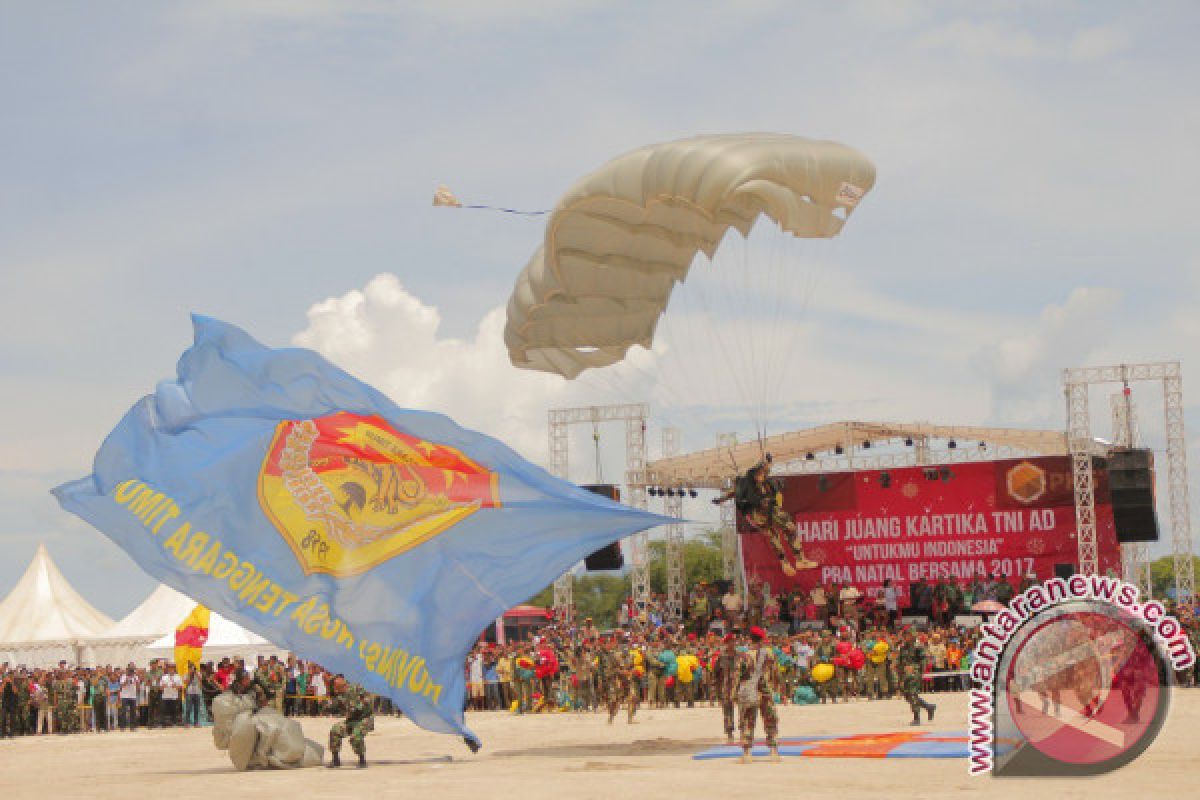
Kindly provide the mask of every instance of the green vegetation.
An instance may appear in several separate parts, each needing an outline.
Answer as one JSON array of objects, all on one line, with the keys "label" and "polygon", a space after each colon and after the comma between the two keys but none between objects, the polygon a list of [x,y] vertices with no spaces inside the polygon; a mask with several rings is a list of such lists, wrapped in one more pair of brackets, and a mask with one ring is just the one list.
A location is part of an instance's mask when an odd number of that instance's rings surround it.
[{"label": "green vegetation", "polygon": [[[627,571],[625,574],[596,573],[583,574],[575,579],[573,594],[578,618],[591,617],[601,629],[616,626],[617,612],[621,602],[631,594],[631,580]],[[684,564],[686,585],[690,587],[699,581],[712,582],[723,579],[723,571],[719,531],[707,531],[684,542]],[[658,540],[650,542],[649,555],[649,575],[651,592],[665,595],[666,585],[665,541]],[[531,604],[548,607],[553,605],[553,587],[547,587],[529,600]]]}]

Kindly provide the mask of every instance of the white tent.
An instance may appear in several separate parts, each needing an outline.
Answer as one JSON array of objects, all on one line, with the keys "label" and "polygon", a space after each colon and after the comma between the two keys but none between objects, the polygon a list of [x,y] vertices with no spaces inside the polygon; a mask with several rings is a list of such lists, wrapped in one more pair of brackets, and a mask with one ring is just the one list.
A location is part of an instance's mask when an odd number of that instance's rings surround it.
[{"label": "white tent", "polygon": [[74,589],[54,564],[43,543],[38,549],[30,565],[10,593],[0,604],[0,663],[21,664],[32,667],[51,667],[64,660],[73,665],[80,663],[80,642],[101,633],[112,626],[113,621],[90,604]]},{"label": "white tent", "polygon": [[[277,647],[265,639],[214,612],[210,612],[209,632],[207,641],[202,651],[201,661],[218,661],[224,657],[242,658],[249,664],[253,664],[259,656],[268,657],[274,654],[282,659],[287,657],[287,651]],[[146,650],[150,657],[173,659],[174,645],[174,630],[148,645]]]},{"label": "white tent", "polygon": [[114,666],[123,667],[129,663],[144,667],[159,654],[151,654],[146,648],[166,634],[171,634],[195,607],[196,601],[161,583],[143,602],[122,619],[100,635],[85,642],[81,655],[83,663],[90,666]]}]

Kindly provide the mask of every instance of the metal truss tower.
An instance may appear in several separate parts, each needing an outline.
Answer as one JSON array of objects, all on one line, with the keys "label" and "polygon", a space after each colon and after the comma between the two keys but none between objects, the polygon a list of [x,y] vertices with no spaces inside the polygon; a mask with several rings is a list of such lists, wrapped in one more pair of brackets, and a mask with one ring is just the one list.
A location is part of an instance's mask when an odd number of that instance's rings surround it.
[{"label": "metal truss tower", "polygon": [[[681,522],[665,525],[666,540],[665,545],[666,597],[665,618],[669,620],[681,621],[683,617],[685,592],[685,575],[683,551],[684,547],[684,526]],[[664,505],[664,514],[679,520],[682,516],[684,489],[668,489],[663,499]],[[679,452],[680,436],[680,429],[672,427],[662,429],[662,457],[676,456]]]},{"label": "metal truss tower", "polygon": [[[732,498],[720,505],[720,520],[721,546],[724,578],[734,582],[738,594],[743,594],[742,575],[740,560],[739,544],[736,526],[736,511],[734,502]],[[717,448],[728,450],[737,445],[737,436],[734,432],[717,435]],[[726,486],[721,487],[722,491],[734,488],[732,480]]]},{"label": "metal truss tower", "polygon": [[[549,410],[548,418],[550,471],[553,475],[569,481],[569,429],[573,424],[590,424],[595,431],[602,422],[624,421],[626,431],[626,504],[645,510],[647,506],[645,476],[646,454],[645,436],[649,405],[643,403],[596,406]],[[648,532],[641,532],[629,538],[634,599],[639,611],[645,607],[649,593],[648,573],[647,568]],[[569,622],[573,615],[573,575],[568,571],[554,582],[554,610],[557,618]]]},{"label": "metal truss tower", "polygon": [[1177,602],[1188,603],[1194,598],[1194,567],[1191,541],[1185,430],[1184,426],[1181,364],[1177,361],[1098,367],[1071,368],[1064,370],[1064,386],[1067,403],[1067,439],[1073,467],[1080,571],[1093,575],[1098,569],[1095,536],[1095,506],[1091,451],[1093,447],[1088,392],[1090,386],[1116,383],[1128,387],[1131,382],[1160,381],[1163,389],[1166,443],[1168,500],[1171,525],[1174,574]]}]

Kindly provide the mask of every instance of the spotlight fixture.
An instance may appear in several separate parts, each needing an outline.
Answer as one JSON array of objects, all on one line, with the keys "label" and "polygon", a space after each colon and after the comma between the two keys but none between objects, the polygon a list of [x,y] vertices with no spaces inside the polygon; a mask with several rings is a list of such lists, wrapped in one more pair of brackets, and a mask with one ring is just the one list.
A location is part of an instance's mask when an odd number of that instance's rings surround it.
[{"label": "spotlight fixture", "polygon": [[698,497],[698,493],[696,489],[693,488],[688,490],[688,493],[691,498],[695,498]]},{"label": "spotlight fixture", "polygon": [[808,460],[811,461],[815,459],[815,455],[811,452],[807,452],[805,457],[807,461]]},{"label": "spotlight fixture", "polygon": [[905,446],[910,447],[914,446],[913,445],[913,440],[910,436],[910,438],[906,438],[904,442]]},{"label": "spotlight fixture", "polygon": [[666,495],[668,498],[672,498],[676,496],[675,490],[671,488],[666,488]]},{"label": "spotlight fixture", "polygon": [[984,450],[988,447],[986,442],[981,440],[978,445],[980,450]]},{"label": "spotlight fixture", "polygon": [[947,445],[948,449],[956,449],[957,445],[956,441],[952,439],[950,440],[949,440]]},{"label": "spotlight fixture", "polygon": [[840,444],[835,447],[834,451],[836,455],[841,455],[845,452],[843,448]]},{"label": "spotlight fixture", "polygon": [[864,449],[870,449],[871,445],[871,444],[870,440],[864,440],[862,447]]}]

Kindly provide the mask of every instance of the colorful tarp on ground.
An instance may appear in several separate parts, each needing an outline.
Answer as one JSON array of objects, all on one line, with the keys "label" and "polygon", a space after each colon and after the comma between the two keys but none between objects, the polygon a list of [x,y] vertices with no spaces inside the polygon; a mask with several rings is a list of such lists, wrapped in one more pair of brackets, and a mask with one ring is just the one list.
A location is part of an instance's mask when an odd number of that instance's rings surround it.
[{"label": "colorful tarp on ground", "polygon": [[368,691],[389,696],[412,721],[434,731],[457,732],[476,740],[463,724],[464,659],[481,628],[531,596],[586,555],[625,536],[669,520],[616,503],[553,477],[493,438],[464,429],[443,415],[399,408],[385,396],[308,350],[267,348],[233,325],[194,316],[195,343],[179,360],[177,380],[163,381],[127,413],[96,454],[92,475],[54,490],[61,504],[108,535],[151,575],[275,643],[362,683]]},{"label": "colorful tarp on ground", "polygon": [[[841,758],[968,758],[968,738],[966,732],[930,732],[917,730],[874,734],[826,735],[799,737],[779,737],[779,755],[792,756]],[[694,760],[705,760],[738,757],[742,756],[742,748],[737,745],[723,745],[710,748],[693,756]],[[767,756],[769,751],[764,741],[758,741],[751,751],[754,756]],[[1010,745],[997,742],[997,747],[1002,751]]]}]

